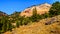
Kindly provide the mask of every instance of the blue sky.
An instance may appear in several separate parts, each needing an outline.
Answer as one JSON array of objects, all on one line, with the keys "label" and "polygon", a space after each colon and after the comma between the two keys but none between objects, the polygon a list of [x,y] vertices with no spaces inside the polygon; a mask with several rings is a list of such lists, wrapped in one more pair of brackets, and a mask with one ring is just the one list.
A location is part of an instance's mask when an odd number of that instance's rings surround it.
[{"label": "blue sky", "polygon": [[12,14],[13,12],[18,11],[18,12],[24,10],[24,9],[33,5],[36,5],[46,3],[52,4],[53,2],[60,1],[60,0],[0,0],[0,11],[2,11],[8,14]]}]

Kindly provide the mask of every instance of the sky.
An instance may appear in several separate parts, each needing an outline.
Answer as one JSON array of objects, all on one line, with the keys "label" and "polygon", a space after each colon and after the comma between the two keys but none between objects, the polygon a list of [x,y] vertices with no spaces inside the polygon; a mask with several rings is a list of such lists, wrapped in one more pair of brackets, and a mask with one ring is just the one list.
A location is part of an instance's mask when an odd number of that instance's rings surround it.
[{"label": "sky", "polygon": [[57,1],[60,1],[60,0],[0,0],[0,11],[4,12],[10,15],[11,14],[15,12],[15,11],[20,12],[27,8],[28,7],[33,6],[31,5],[36,5],[46,3],[51,4]]}]

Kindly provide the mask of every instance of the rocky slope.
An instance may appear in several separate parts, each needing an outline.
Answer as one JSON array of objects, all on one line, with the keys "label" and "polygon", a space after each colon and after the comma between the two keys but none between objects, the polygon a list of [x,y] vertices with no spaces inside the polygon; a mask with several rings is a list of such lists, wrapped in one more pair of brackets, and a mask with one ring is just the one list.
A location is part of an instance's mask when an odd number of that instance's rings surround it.
[{"label": "rocky slope", "polygon": [[22,11],[20,15],[23,16],[29,16],[27,17],[32,16],[33,10],[35,7],[36,7],[37,13],[41,15],[41,14],[48,13],[48,12],[51,7],[51,5],[47,3],[43,3],[45,4],[37,5],[39,6],[33,6],[24,10],[25,11]]}]

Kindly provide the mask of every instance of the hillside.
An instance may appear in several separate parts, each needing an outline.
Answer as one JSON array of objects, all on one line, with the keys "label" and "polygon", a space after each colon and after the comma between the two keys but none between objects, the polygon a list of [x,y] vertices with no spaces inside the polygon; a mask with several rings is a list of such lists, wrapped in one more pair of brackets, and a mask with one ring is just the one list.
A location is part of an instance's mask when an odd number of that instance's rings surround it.
[{"label": "hillside", "polygon": [[[3,17],[2,18],[1,22],[0,20],[1,24],[0,22],[1,27],[0,25],[1,29],[0,27],[0,33],[3,34],[1,33],[8,34],[60,34],[60,2],[56,2],[51,5],[46,3],[44,4],[42,4],[39,6],[40,5],[31,7],[30,8],[29,10],[27,9],[22,12],[18,13],[20,12],[16,12],[9,16]],[[40,7],[40,8],[39,9],[39,7]]]},{"label": "hillside", "polygon": [[[4,34],[10,34],[8,33],[13,34],[11,33],[16,34],[60,34],[60,15],[50,18],[43,19],[36,23],[33,23],[29,25],[25,25],[21,26],[18,28],[14,28],[12,32],[7,32]],[[48,23],[48,25],[45,24]],[[49,23],[50,22],[52,23]]]},{"label": "hillside", "polygon": [[32,16],[33,12],[33,10],[36,6],[37,14],[41,14],[39,15],[43,14],[48,13],[49,9],[50,11],[51,5],[47,3],[44,3],[44,4],[33,6],[28,8],[23,11],[22,11],[20,15],[23,16],[29,17]]},{"label": "hillside", "polygon": [[7,16],[7,14],[1,11],[0,12],[0,16]]}]

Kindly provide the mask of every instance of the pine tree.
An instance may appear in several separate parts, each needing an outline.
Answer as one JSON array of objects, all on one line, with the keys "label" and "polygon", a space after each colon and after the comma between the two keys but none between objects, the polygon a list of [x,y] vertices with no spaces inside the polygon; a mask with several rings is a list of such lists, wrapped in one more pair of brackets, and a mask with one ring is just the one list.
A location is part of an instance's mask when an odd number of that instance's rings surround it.
[{"label": "pine tree", "polygon": [[37,13],[36,6],[33,10],[33,16],[36,16]]},{"label": "pine tree", "polygon": [[36,6],[33,10],[32,20],[33,22],[37,21],[37,13]]},{"label": "pine tree", "polygon": [[49,12],[50,12],[50,16],[60,15],[60,2],[57,2],[53,3],[51,8]]},{"label": "pine tree", "polygon": [[19,27],[20,25],[18,21],[16,21],[16,27]]}]

